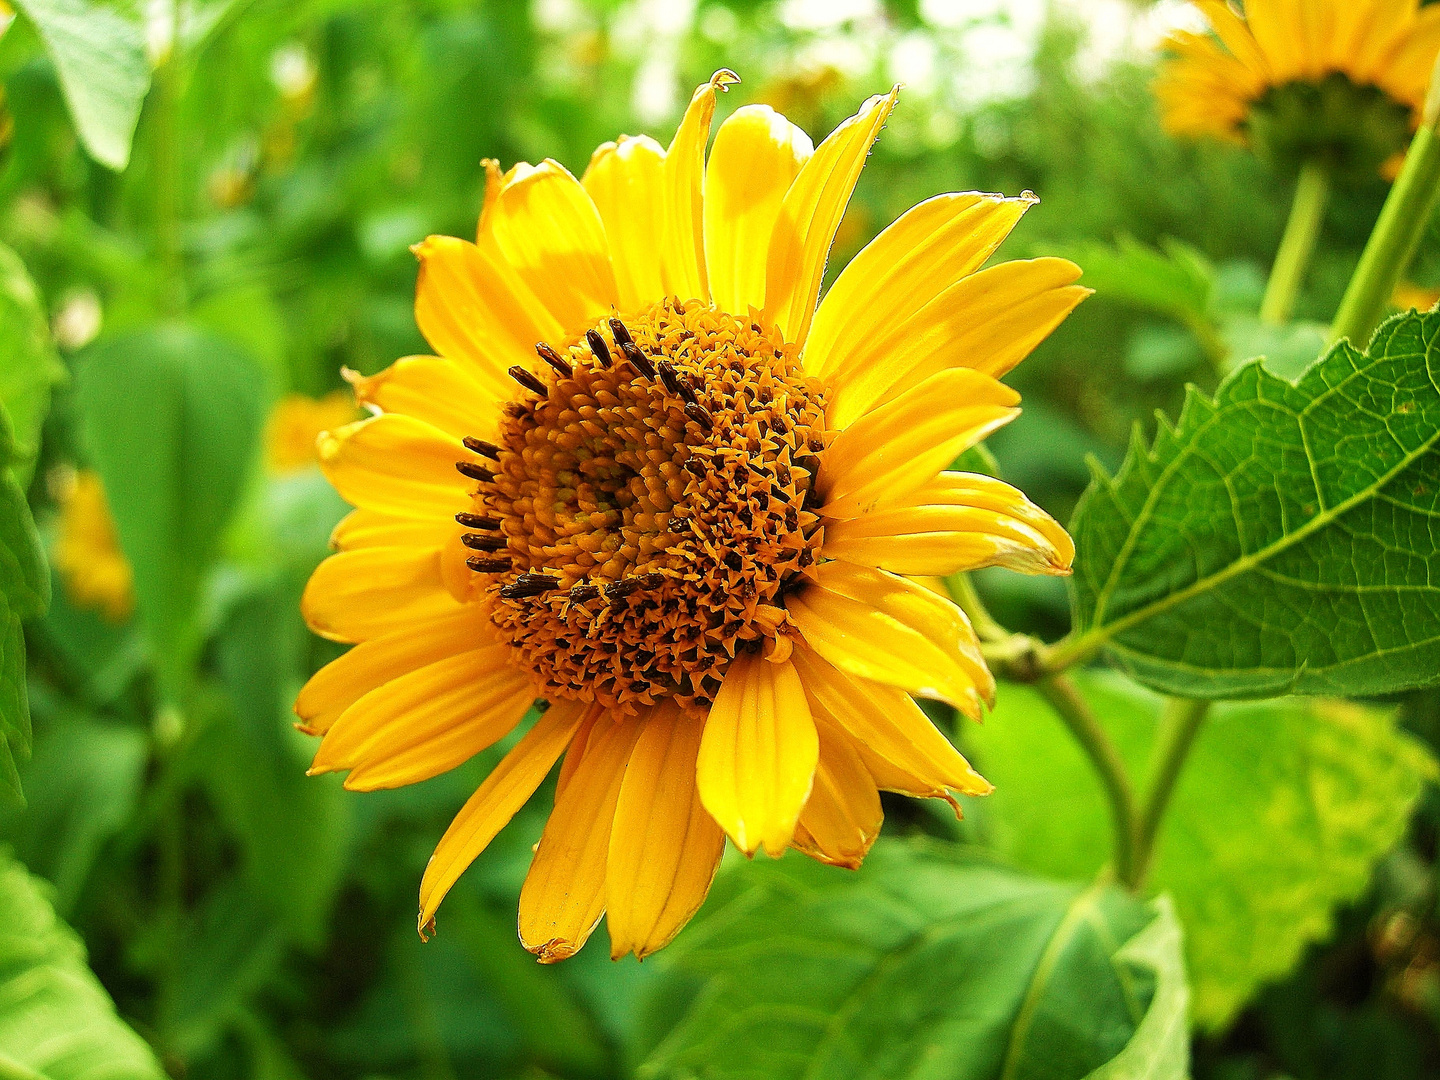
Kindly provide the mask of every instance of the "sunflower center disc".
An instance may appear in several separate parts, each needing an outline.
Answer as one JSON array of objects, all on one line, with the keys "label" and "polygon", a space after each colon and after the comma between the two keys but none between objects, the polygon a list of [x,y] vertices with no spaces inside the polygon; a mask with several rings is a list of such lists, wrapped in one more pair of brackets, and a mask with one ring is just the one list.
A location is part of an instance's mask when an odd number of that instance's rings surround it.
[{"label": "sunflower center disc", "polygon": [[488,592],[496,628],[536,673],[544,696],[594,701],[626,713],[669,696],[702,718],[737,648],[756,647],[779,632],[785,618],[777,598],[789,579],[812,562],[821,540],[818,519],[805,505],[824,439],[824,401],[820,382],[803,374],[796,352],[778,332],[696,301],[665,301],[627,319],[603,321],[570,347],[549,353],[536,378],[520,378],[527,392],[505,407],[493,480],[477,491],[476,510],[500,524],[495,561]]}]

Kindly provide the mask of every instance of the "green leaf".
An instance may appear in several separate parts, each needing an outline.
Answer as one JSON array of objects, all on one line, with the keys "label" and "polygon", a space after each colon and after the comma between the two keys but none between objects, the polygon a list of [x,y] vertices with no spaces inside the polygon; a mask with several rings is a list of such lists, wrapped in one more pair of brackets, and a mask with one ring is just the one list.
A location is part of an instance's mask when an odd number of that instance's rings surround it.
[{"label": "green leaf", "polygon": [[166,943],[176,954],[177,986],[160,1004],[163,1026],[186,1056],[200,1056],[212,1047],[225,1030],[245,1014],[249,1000],[271,979],[284,957],[285,933],[268,904],[252,893],[245,882],[235,878],[216,888],[188,918],[177,941]]},{"label": "green leaf", "polygon": [[29,754],[31,734],[22,621],[43,614],[50,601],[50,581],[40,543],[26,498],[12,471],[16,455],[8,413],[0,403],[0,790],[9,789],[18,798],[22,797],[15,761]]},{"label": "green leaf", "polygon": [[952,1077],[1062,1080],[1095,1074],[1180,1079],[1187,1074],[1188,1044],[1178,931],[1164,904],[1146,907],[1112,885],[1078,886],[1044,881],[943,849],[881,841],[860,871],[848,874],[795,857],[740,868],[721,877],[703,914],[659,960],[666,974],[651,988],[651,1049],[637,1071],[641,1078],[693,1077],[778,1080],[800,1077],[948,1080]]},{"label": "green leaf", "polygon": [[65,98],[81,140],[94,159],[118,171],[126,167],[140,110],[150,84],[150,67],[145,51],[144,30],[139,17],[90,0],[15,0],[16,6],[34,23],[56,68]]},{"label": "green leaf", "polygon": [[[1170,895],[1185,929],[1196,1022],[1210,1029],[1223,1026],[1260,985],[1289,971],[1307,945],[1329,935],[1332,909],[1365,891],[1375,862],[1403,837],[1424,781],[1436,775],[1435,763],[1419,743],[1397,730],[1391,714],[1338,701],[1289,699],[1214,706],[1192,749],[1158,840],[1151,886]],[[1039,695],[1028,688],[1004,685],[993,717],[966,730],[965,747],[997,791],[965,808],[1000,852],[1033,872],[1071,877],[1092,877],[1106,861],[1110,847],[1110,823],[1103,794],[1083,755]],[[1162,699],[1115,675],[1075,676],[1138,779],[1149,774]]]},{"label": "green leaf", "polygon": [[348,805],[338,776],[309,777],[304,774],[316,747],[314,741],[295,730],[290,705],[300,682],[301,648],[309,641],[298,613],[298,596],[279,588],[244,596],[233,607],[219,633],[216,652],[228,696],[227,706],[215,717],[193,753],[203,779],[243,846],[245,877],[251,891],[269,906],[270,920],[299,942],[312,945],[320,941],[343,870],[348,840]]},{"label": "green leaf", "polygon": [[1176,427],[1163,420],[1152,448],[1136,441],[1114,480],[1098,469],[1071,522],[1078,552],[1071,587],[1076,634],[1108,647],[1116,661],[1144,683],[1190,697],[1260,696],[1287,692],[1371,696],[1440,682],[1440,348],[1440,315],[1411,314],[1385,323],[1365,354],[1342,342],[1292,386],[1253,362],[1226,379],[1213,402],[1192,388]]},{"label": "green leaf", "polygon": [[0,833],[14,844],[16,853],[31,870],[47,878],[54,886],[56,907],[63,917],[73,910],[103,844],[125,825],[134,809],[148,756],[147,738],[142,731],[67,711],[46,718],[41,711],[33,756],[21,773],[30,794],[26,810],[0,815]]},{"label": "green leaf", "polygon": [[63,378],[64,372],[54,351],[42,301],[22,261],[10,248],[0,244],[0,403],[8,412],[14,428],[15,461],[11,464],[23,489],[28,484],[38,450],[41,428],[49,408],[51,387]]},{"label": "green leaf", "polygon": [[1176,239],[1164,239],[1158,251],[1127,237],[1122,237],[1114,246],[1093,242],[1077,247],[1071,256],[1084,270],[1084,284],[1096,290],[1097,295],[1111,298],[1166,315],[1184,323],[1206,319],[1215,273],[1214,269],[1201,253]]},{"label": "green leaf", "polygon": [[0,849],[0,1075],[55,1080],[164,1080],[166,1075],[145,1043],[116,1016],[112,1002],[86,965],[84,947],[74,932],[57,918],[38,881]]},{"label": "green leaf", "polygon": [[250,472],[264,413],[262,373],[248,355],[226,340],[182,325],[165,325],[105,340],[88,350],[77,372],[79,399],[89,449],[102,476],[123,549],[134,569],[138,608],[162,674],[174,694],[198,645],[195,611],[198,594]]}]

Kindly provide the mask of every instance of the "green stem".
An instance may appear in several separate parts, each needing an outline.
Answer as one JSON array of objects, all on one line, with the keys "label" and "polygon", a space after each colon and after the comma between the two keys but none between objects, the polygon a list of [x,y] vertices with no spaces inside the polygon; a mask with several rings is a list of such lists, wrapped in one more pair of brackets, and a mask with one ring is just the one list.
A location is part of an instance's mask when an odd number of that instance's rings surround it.
[{"label": "green stem", "polygon": [[1161,743],[1157,755],[1157,763],[1150,790],[1139,815],[1136,840],[1135,887],[1142,887],[1152,864],[1156,839],[1186,761],[1210,708],[1210,701],[1176,698],[1167,702]]},{"label": "green stem", "polygon": [[1109,801],[1113,826],[1114,870],[1117,879],[1129,888],[1137,888],[1136,837],[1136,803],[1128,773],[1117,749],[1085,700],[1073,683],[1065,675],[1054,675],[1038,681],[1037,688],[1068,728],[1097,771]]},{"label": "green stem", "polygon": [[1283,238],[1275,259],[1260,310],[1260,321],[1272,325],[1282,325],[1288,321],[1292,312],[1321,230],[1328,191],[1328,176],[1324,166],[1313,159],[1302,166],[1297,182],[1294,200]]},{"label": "green stem", "polygon": [[1330,343],[1345,339],[1362,349],[1383,316],[1388,303],[1408,267],[1435,208],[1440,186],[1440,139],[1436,130],[1440,112],[1440,79],[1433,78],[1422,124],[1413,141],[1400,174],[1393,186],[1332,324]]},{"label": "green stem", "polygon": [[993,618],[980,597],[969,573],[958,573],[945,578],[945,584],[953,600],[967,615],[978,638],[982,641],[998,642],[1012,637],[1010,632]]}]

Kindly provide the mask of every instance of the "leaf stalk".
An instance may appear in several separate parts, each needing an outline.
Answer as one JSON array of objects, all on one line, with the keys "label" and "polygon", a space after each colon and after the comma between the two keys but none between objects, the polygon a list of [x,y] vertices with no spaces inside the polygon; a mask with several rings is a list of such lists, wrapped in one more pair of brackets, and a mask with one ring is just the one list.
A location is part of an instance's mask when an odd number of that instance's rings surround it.
[{"label": "leaf stalk", "polygon": [[1129,889],[1138,889],[1136,848],[1138,832],[1135,796],[1125,764],[1115,745],[1074,683],[1066,675],[1054,675],[1040,680],[1035,686],[1069,730],[1093,765],[1104,787],[1111,813],[1113,834],[1113,867],[1116,878]]},{"label": "leaf stalk", "polygon": [[1157,751],[1155,770],[1150,789],[1138,816],[1134,873],[1136,889],[1142,888],[1153,863],[1155,845],[1159,831],[1190,752],[1209,712],[1211,703],[1205,700],[1174,698],[1167,702],[1163,722],[1160,745]]},{"label": "leaf stalk", "polygon": [[1409,266],[1432,215],[1440,188],[1440,79],[1433,74],[1423,122],[1410,147],[1400,174],[1393,186],[1334,319],[1330,337],[1331,344],[1345,338],[1362,349],[1384,315],[1387,304]]}]

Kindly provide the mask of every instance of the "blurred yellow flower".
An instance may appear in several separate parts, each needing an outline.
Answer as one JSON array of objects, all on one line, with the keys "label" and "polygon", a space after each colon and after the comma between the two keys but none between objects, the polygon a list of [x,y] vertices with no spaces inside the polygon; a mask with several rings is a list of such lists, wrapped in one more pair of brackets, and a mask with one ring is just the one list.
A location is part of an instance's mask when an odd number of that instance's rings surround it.
[{"label": "blurred yellow flower", "polygon": [[68,490],[61,493],[61,509],[53,555],[55,565],[72,603],[77,607],[100,609],[109,621],[119,623],[127,619],[134,608],[133,571],[122,550],[100,477],[92,470],[80,470],[66,486]]},{"label": "blurred yellow flower", "polygon": [[1440,303],[1440,289],[1423,287],[1403,281],[1396,288],[1391,299],[1391,305],[1396,309],[1403,312],[1413,309],[1425,313]]},{"label": "blurred yellow flower", "polygon": [[606,914],[613,955],[647,955],[667,943],[703,902],[727,836],[747,855],[796,848],[826,863],[857,867],[881,828],[880,788],[938,799],[991,790],[909,696],[933,697],[976,717],[995,690],[970,624],[957,606],[906,579],[1000,564],[1033,573],[1067,574],[1074,549],[1064,530],[1018,491],[989,477],[942,471],[959,453],[1017,415],[1018,396],[999,382],[1087,296],[1072,262],[1046,258],[981,268],[1034,200],[975,194],[942,194],[910,210],[857,255],[816,308],[828,251],[865,160],[898,95],[874,96],[819,146],[769,106],[744,106],[722,124],[705,158],[717,91],[737,80],[725,70],[698,88],[668,150],[646,136],[601,145],[580,181],[554,161],[487,169],[489,182],[476,243],[435,235],[420,244],[416,321],[439,356],[408,358],[354,385],[358,399],[380,413],[322,438],[321,468],[356,510],[334,532],[334,554],[312,576],[302,606],[316,633],[357,647],[315,675],[295,703],[305,729],[323,737],[312,771],[348,770],[347,787],[364,790],[414,783],[450,769],[507,736],[541,697],[550,704],[467,803],[440,842],[422,881],[419,926],[426,932],[444,895],[564,755],[554,806],[520,897],[520,940],[547,963],[574,954]]},{"label": "blurred yellow flower", "polygon": [[265,437],[267,464],[272,473],[282,473],[296,470],[317,463],[316,444],[321,433],[354,421],[357,411],[352,395],[346,391],[335,391],[319,399],[299,394],[286,395],[272,408]]},{"label": "blurred yellow flower", "polygon": [[1210,22],[1214,35],[1181,32],[1168,39],[1171,58],[1163,64],[1156,86],[1165,128],[1177,135],[1206,135],[1246,143],[1277,159],[1320,158],[1329,166],[1374,170],[1403,149],[1408,133],[1417,128],[1440,43],[1440,6],[1420,7],[1420,0],[1248,0],[1243,14],[1222,0],[1194,0]]}]

